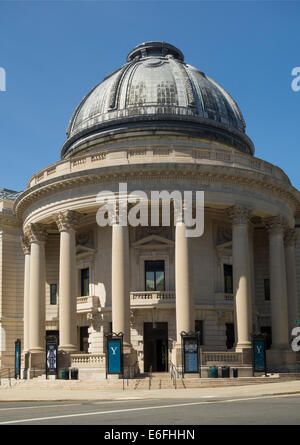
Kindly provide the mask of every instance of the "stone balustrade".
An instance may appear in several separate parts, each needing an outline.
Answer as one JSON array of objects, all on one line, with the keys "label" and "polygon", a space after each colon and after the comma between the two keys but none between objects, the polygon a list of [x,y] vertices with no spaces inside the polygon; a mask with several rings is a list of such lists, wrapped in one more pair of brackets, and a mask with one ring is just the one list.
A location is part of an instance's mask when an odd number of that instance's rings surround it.
[{"label": "stone balustrade", "polygon": [[208,365],[229,364],[243,364],[243,353],[241,352],[202,352],[201,357],[202,366],[203,365]]},{"label": "stone balustrade", "polygon": [[[135,164],[138,162],[149,162],[153,163],[160,162],[179,162],[196,163],[211,165],[221,165],[235,167],[260,172],[280,180],[289,184],[289,179],[280,168],[260,159],[240,153],[224,150],[220,150],[182,147],[178,146],[169,148],[162,147],[146,148],[143,146],[130,149],[118,149],[104,150],[98,153],[81,156],[71,159],[63,160],[44,169],[31,177],[27,186],[28,189],[40,183],[59,176],[68,174],[82,170],[86,170],[101,167],[111,166],[119,164]],[[120,155],[116,156],[117,152]]]},{"label": "stone balustrade", "polygon": [[77,300],[77,313],[81,313],[88,312],[95,310],[100,306],[99,297],[97,296],[86,296],[82,297],[78,297]]},{"label": "stone balustrade", "polygon": [[106,359],[105,354],[91,354],[82,353],[78,354],[72,354],[70,355],[71,359],[71,367],[82,368],[98,368],[105,367],[106,361]]},{"label": "stone balustrade", "polygon": [[170,305],[171,304],[175,305],[175,291],[145,291],[143,292],[131,292],[130,295],[131,306],[144,306],[151,305],[166,304]]}]

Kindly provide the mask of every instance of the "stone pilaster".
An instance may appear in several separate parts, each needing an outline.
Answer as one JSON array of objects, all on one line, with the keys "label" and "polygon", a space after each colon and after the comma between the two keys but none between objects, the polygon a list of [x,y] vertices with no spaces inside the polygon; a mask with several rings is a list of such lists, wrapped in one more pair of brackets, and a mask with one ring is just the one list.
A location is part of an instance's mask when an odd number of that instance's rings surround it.
[{"label": "stone pilaster", "polygon": [[272,349],[288,349],[288,343],[289,339],[288,332],[288,320],[287,297],[286,274],[286,269],[283,236],[284,238],[285,220],[280,216],[276,216],[265,219],[265,223],[269,234],[270,287],[271,307],[272,339]]},{"label": "stone pilaster", "polygon": [[295,327],[298,316],[297,293],[296,269],[295,254],[295,249],[297,238],[297,233],[295,229],[288,229],[285,233],[284,241],[285,247],[286,272],[287,282],[287,288],[288,310],[288,316],[289,336],[291,336],[291,330]]},{"label": "stone pilaster", "polygon": [[76,315],[77,311],[76,290],[76,281],[77,277],[76,268],[76,227],[80,219],[80,213],[68,210],[57,214],[55,220],[60,233],[60,255],[59,278],[59,337],[60,339],[59,350],[69,353],[78,351],[77,338],[77,330]]},{"label": "stone pilaster", "polygon": [[233,267],[233,282],[235,305],[236,333],[236,350],[241,351],[246,348],[251,348],[251,342],[250,335],[251,331],[249,311],[250,305],[250,297],[249,293],[250,287],[249,249],[249,218],[251,211],[249,208],[238,205],[235,205],[228,210],[229,217],[231,218],[232,224],[232,245]]},{"label": "stone pilaster", "polygon": [[29,325],[30,307],[30,252],[31,252],[29,239],[25,236],[21,236],[21,243],[23,250],[25,258],[24,259],[24,313],[23,330],[24,334],[23,335],[23,352],[26,353],[29,351],[29,339],[30,327]]},{"label": "stone pilaster", "polygon": [[28,225],[25,229],[25,235],[29,241],[31,246],[30,263],[30,278],[29,327],[29,339],[30,361],[30,368],[35,368],[39,372],[43,372],[45,365],[45,359],[44,355],[45,347],[45,244],[47,236],[47,233],[45,225],[37,223]]}]

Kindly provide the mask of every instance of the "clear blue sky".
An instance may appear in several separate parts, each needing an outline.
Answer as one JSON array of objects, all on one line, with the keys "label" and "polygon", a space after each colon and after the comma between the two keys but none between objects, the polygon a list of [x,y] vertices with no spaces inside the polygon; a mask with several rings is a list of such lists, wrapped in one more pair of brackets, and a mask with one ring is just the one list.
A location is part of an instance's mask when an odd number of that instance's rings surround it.
[{"label": "clear blue sky", "polygon": [[247,133],[252,139],[256,147],[256,156],[282,167],[291,179],[294,186],[300,189],[300,124],[300,92],[291,91],[292,68],[300,65],[300,3],[285,1],[208,1],[72,1],[0,1],[0,66],[5,68],[7,75],[7,92],[0,92],[0,187],[22,190],[31,175],[59,159],[60,148],[65,139],[65,130],[74,108],[86,93],[106,75],[124,63],[127,54],[135,45],[148,40],[160,40],[168,42],[181,49],[187,62],[202,70],[226,88],[237,101],[244,115],[247,125]]}]

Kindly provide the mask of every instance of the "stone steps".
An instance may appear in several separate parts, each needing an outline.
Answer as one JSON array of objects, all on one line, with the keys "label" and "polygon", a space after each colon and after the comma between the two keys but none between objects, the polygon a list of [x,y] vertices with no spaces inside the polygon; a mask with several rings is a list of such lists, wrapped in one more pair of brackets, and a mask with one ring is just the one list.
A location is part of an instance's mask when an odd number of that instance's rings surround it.
[{"label": "stone steps", "polygon": [[[149,377],[141,377],[143,378],[127,379],[107,379],[90,381],[86,380],[82,381],[78,380],[48,380],[41,378],[37,378],[29,380],[2,379],[1,386],[5,387],[9,386],[14,389],[26,389],[30,390],[35,389],[47,389],[86,390],[124,390],[138,391],[141,390],[149,390]],[[279,376],[261,377],[219,378],[214,379],[210,378],[191,378],[177,379],[176,382],[177,389],[184,389],[216,387],[257,384],[262,383],[274,383],[292,380],[300,379],[300,374],[284,374]],[[152,377],[151,381],[150,390],[174,389],[173,382],[168,374],[160,376],[156,375]]]}]

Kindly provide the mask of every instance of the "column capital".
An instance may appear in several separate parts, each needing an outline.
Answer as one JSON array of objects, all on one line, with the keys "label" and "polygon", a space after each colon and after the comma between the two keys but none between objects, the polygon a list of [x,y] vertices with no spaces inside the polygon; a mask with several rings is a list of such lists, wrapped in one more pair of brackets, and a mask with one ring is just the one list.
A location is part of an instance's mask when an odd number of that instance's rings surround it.
[{"label": "column capital", "polygon": [[277,234],[281,234],[283,235],[286,223],[284,218],[280,215],[276,215],[278,216],[269,217],[264,219],[264,222],[269,234],[273,235]]},{"label": "column capital", "polygon": [[291,247],[295,247],[297,239],[297,231],[294,229],[287,229],[285,233],[284,239],[285,245],[286,246]]},{"label": "column capital", "polygon": [[80,220],[81,216],[81,214],[75,211],[69,210],[64,210],[66,211],[62,211],[55,215],[55,221],[60,232],[63,231],[71,230],[75,230]]},{"label": "column capital", "polygon": [[251,209],[247,207],[240,205],[234,205],[227,210],[227,213],[231,220],[233,225],[245,225],[249,223],[250,213],[251,215]]},{"label": "column capital", "polygon": [[24,254],[25,255],[26,255],[30,254],[31,250],[31,247],[29,239],[27,236],[21,236],[21,243]]},{"label": "column capital", "polygon": [[34,224],[29,224],[25,229],[24,231],[25,235],[29,241],[29,243],[38,243],[45,242],[47,238],[47,232],[46,227],[44,224],[36,223],[32,223]]}]

